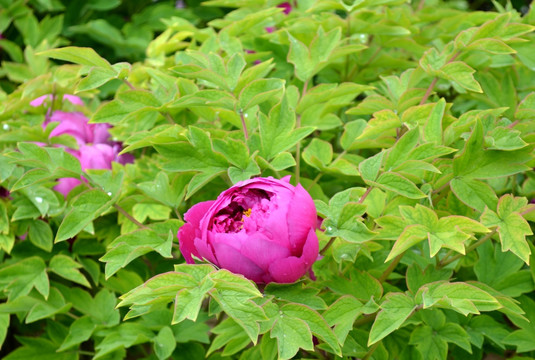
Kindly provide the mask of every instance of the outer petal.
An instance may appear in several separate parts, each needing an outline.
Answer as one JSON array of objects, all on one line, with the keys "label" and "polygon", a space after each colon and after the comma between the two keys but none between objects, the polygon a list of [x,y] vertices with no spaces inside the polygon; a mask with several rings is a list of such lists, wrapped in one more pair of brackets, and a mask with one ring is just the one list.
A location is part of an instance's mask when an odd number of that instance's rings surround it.
[{"label": "outer petal", "polygon": [[202,218],[208,211],[215,201],[211,200],[213,201],[209,201],[201,202],[196,204],[187,211],[184,215],[184,220],[192,224],[193,226],[198,228]]},{"label": "outer petal", "polygon": [[269,273],[272,277],[272,281],[280,283],[288,283],[295,282],[309,270],[318,256],[319,246],[317,237],[314,228],[309,230],[303,250],[303,253],[301,257],[290,256],[290,257],[273,262],[269,268]]},{"label": "outer petal", "polygon": [[286,258],[290,256],[290,252],[288,248],[282,246],[275,241],[270,240],[260,233],[259,233],[249,235],[247,241],[242,243],[240,251],[243,255],[252,261],[266,272],[269,272],[269,266],[274,262],[280,259]]},{"label": "outer petal", "polygon": [[289,241],[293,254],[299,256],[304,245],[311,228],[315,228],[317,223],[317,214],[314,202],[306,190],[299,184],[298,184],[288,210],[287,219]]},{"label": "outer petal", "polygon": [[81,112],[72,112],[54,111],[50,119],[50,122],[59,122],[59,124],[54,128],[50,134],[51,137],[66,134],[73,136],[80,144],[88,143],[93,141],[93,135],[91,127],[87,124],[88,120]]},{"label": "outer petal", "polygon": [[247,278],[256,282],[263,282],[264,271],[248,258],[244,256],[235,248],[223,242],[220,242],[214,245],[215,251],[217,255],[217,259],[220,267],[224,268],[234,273],[242,274]]},{"label": "outer petal", "polygon": [[177,236],[179,244],[180,250],[183,256],[188,264],[194,264],[194,261],[191,255],[192,254],[199,258],[200,257],[194,245],[194,241],[196,236],[196,229],[193,225],[189,223],[185,223],[179,230]]},{"label": "outer petal", "polygon": [[269,272],[274,282],[281,283],[291,283],[297,280],[306,273],[306,266],[304,261],[300,258],[292,256],[287,258],[281,259],[273,263],[269,268]]},{"label": "outer petal", "polygon": [[195,262],[191,256],[191,253],[198,258],[202,257],[197,250],[195,246],[195,239],[202,236],[202,232],[199,228],[199,224],[202,218],[213,202],[214,201],[207,201],[196,204],[185,213],[184,218],[186,222],[179,230],[177,234],[178,239],[181,252],[188,264],[192,264]]}]

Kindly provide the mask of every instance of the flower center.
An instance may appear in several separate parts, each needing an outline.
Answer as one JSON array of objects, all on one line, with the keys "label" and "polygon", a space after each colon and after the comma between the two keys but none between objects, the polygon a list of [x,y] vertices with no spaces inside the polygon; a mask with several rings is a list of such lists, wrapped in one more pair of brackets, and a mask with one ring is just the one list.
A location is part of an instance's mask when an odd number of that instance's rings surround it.
[{"label": "flower center", "polygon": [[262,222],[270,207],[270,200],[273,194],[259,189],[248,189],[238,192],[231,195],[231,203],[217,212],[213,218],[210,229],[220,233],[236,233],[244,230],[248,231],[253,223],[256,229]]}]

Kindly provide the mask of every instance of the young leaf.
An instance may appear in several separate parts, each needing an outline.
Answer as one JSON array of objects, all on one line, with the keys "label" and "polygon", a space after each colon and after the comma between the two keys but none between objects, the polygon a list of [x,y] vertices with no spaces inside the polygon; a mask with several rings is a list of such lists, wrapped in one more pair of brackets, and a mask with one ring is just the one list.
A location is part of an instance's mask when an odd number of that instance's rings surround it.
[{"label": "young leaf", "polygon": [[89,283],[85,277],[78,269],[83,266],[79,264],[69,256],[58,254],[53,257],[50,261],[49,266],[49,270],[64,278],[85,286],[87,287],[91,287]]}]

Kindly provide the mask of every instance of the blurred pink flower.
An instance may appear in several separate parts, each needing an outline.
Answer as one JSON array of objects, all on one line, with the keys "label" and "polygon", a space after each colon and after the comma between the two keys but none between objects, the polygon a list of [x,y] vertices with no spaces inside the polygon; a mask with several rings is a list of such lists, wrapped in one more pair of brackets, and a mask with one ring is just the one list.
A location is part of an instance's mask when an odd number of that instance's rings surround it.
[{"label": "blurred pink flower", "polygon": [[[53,99],[53,95],[49,94],[47,94],[39,97],[31,101],[30,104],[31,106],[36,107],[43,105],[45,101],[50,101]],[[83,100],[77,96],[73,95],[65,94],[63,96],[63,100],[68,100],[71,104],[83,106],[84,104]]]}]

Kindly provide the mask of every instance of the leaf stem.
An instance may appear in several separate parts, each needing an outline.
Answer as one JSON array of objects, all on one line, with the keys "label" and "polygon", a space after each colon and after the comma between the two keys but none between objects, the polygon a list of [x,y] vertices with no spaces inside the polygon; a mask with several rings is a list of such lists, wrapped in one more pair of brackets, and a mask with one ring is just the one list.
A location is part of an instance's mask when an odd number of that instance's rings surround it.
[{"label": "leaf stem", "polygon": [[[438,80],[438,77],[435,77],[427,89],[425,94],[424,95],[424,96],[420,102],[419,105],[424,105],[431,94]],[[453,55],[446,63],[447,64],[448,64],[454,61],[461,53],[459,50],[458,52]]]},{"label": "leaf stem", "polygon": [[332,245],[333,244],[336,237],[332,237],[328,240],[330,241],[319,251],[320,255],[324,255],[325,253]]},{"label": "leaf stem", "polygon": [[394,270],[401,260],[404,254],[403,252],[402,254],[401,254],[394,258],[390,265],[388,267],[379,278],[378,281],[382,283],[383,282],[388,278],[388,277]]},{"label": "leaf stem", "polygon": [[139,227],[144,229],[148,229],[148,227],[138,221],[125,210],[120,206],[118,204],[114,204],[113,207],[116,209],[124,216],[133,223]]},{"label": "leaf stem", "polygon": [[127,79],[122,79],[122,80],[124,83],[125,84],[132,90],[136,90],[136,88],[132,85],[134,84],[130,83]]},{"label": "leaf stem", "polygon": [[249,136],[246,124],[244,115],[243,110],[239,110],[240,117],[244,134],[244,135],[246,142],[248,141],[249,137]]},{"label": "leaf stem", "polygon": [[459,253],[456,255],[448,259],[448,254],[440,261],[437,268],[440,269],[456,261],[475,249],[488,240],[494,235],[497,233],[497,227],[490,232],[488,233],[476,242],[466,248],[465,254],[461,254]]}]

